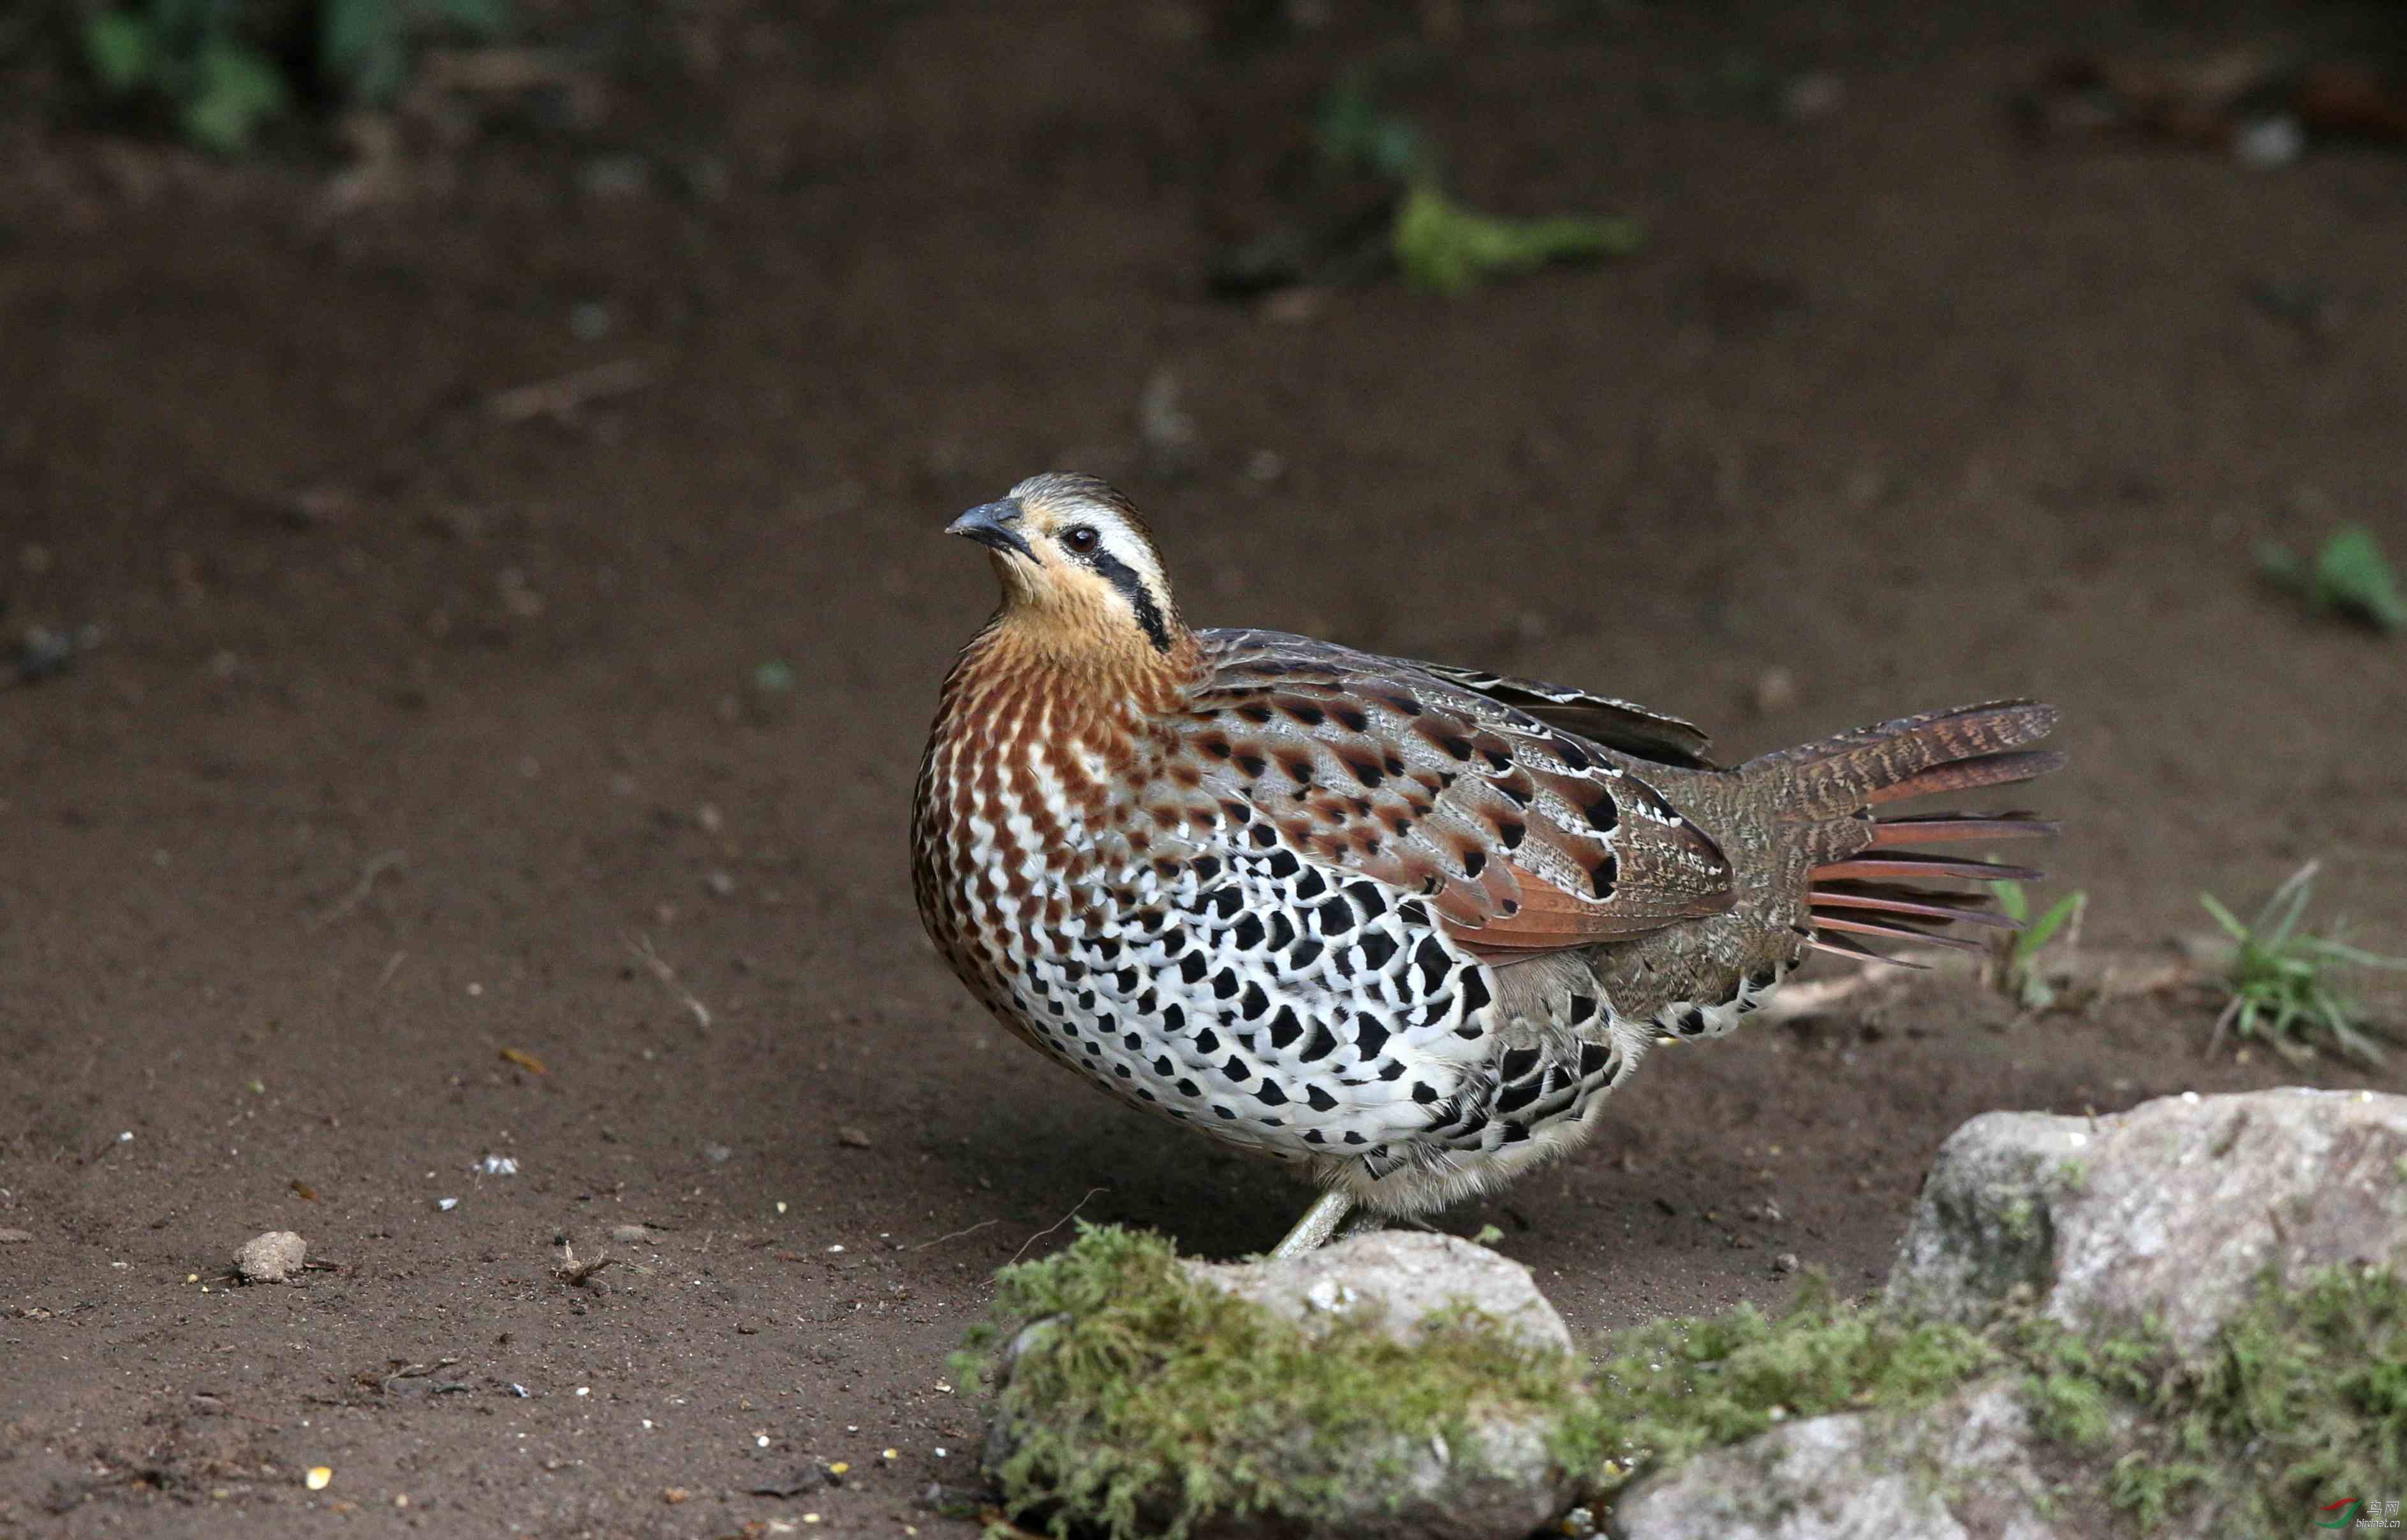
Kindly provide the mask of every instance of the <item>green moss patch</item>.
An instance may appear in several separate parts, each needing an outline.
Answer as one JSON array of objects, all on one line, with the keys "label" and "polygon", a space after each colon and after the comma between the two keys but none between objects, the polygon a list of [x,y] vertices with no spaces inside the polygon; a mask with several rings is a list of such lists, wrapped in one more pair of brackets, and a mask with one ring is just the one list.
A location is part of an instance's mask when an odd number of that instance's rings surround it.
[{"label": "green moss patch", "polygon": [[1819,1285],[1777,1319],[1746,1306],[1723,1317],[1664,1320],[1607,1337],[1590,1368],[1574,1356],[1532,1347],[1474,1312],[1446,1319],[1409,1348],[1352,1318],[1312,1331],[1191,1278],[1161,1238],[1091,1226],[1063,1253],[1002,1272],[991,1323],[973,1334],[964,1377],[993,1365],[1003,1333],[1042,1320],[1047,1342],[1020,1359],[996,1397],[1018,1442],[999,1473],[1009,1510],[1057,1533],[1181,1534],[1204,1516],[1281,1515],[1305,1520],[1359,1513],[1437,1434],[1461,1462],[1479,1459],[1472,1426],[1486,1413],[1524,1416],[1551,1428],[1548,1450],[1602,1498],[1632,1478],[1802,1417],[1924,1405],[1988,1376],[2015,1376],[2041,1433],[2098,1481],[2095,1495],[2129,1515],[2135,1534],[2187,1519],[2212,1519],[2218,1533],[2288,1533],[2323,1503],[2407,1493],[2407,1284],[2387,1269],[2333,1269],[2287,1290],[2272,1283],[2200,1352],[2184,1357],[2154,1332],[2089,1335],[2024,1314],[1982,1331],[1834,1301]]},{"label": "green moss patch", "polygon": [[2046,1322],[2018,1327],[2019,1350],[2042,1428],[2061,1442],[2111,1462],[2107,1495],[2147,1533],[2186,1513],[2211,1517],[2221,1533],[2302,1533],[2301,1519],[2327,1503],[2407,1494],[2407,1281],[2389,1269],[2345,1267],[2320,1272],[2291,1290],[2268,1280],[2247,1309],[2222,1328],[2203,1351],[2184,1359],[2148,1333],[2132,1340],[2087,1340]]},{"label": "green moss patch", "polygon": [[1668,1319],[1617,1333],[1603,1343],[1593,1390],[1599,1414],[1617,1452],[1614,1469],[1602,1473],[1606,1484],[1755,1435],[1787,1419],[1880,1406],[1910,1406],[1934,1400],[2006,1361],[2000,1348],[1978,1333],[1949,1323],[1910,1320],[1838,1302],[1816,1278],[1791,1312],[1773,1319],[1746,1304],[1724,1317]]},{"label": "green moss patch", "polygon": [[[1331,1517],[1358,1511],[1405,1470],[1408,1447],[1442,1436],[1458,1462],[1480,1457],[1472,1423],[1482,1413],[1527,1414],[1554,1425],[1553,1451],[1568,1469],[1591,1470],[1604,1459],[1599,1427],[1574,1356],[1531,1347],[1487,1318],[1469,1311],[1438,1325],[1413,1348],[1385,1337],[1370,1320],[1341,1318],[1316,1333],[1189,1277],[1167,1240],[1108,1227],[1087,1227],[1062,1253],[1001,1272],[992,1323],[972,1334],[971,1351],[992,1349],[1004,1331],[1040,1320],[1048,1341],[1018,1360],[998,1397],[998,1416],[1012,1426],[1018,1446],[998,1473],[1011,1512],[1043,1519],[1057,1535],[1093,1526],[1115,1535],[1179,1534],[1204,1514]],[[1296,1447],[1297,1429],[1308,1430],[1309,1447]]]}]

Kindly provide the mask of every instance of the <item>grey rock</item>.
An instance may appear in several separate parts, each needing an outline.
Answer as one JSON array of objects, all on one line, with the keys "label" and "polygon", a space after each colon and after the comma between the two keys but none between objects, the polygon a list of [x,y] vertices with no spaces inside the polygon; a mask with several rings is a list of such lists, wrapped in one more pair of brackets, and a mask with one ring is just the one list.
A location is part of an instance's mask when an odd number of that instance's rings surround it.
[{"label": "grey rock", "polygon": [[1607,1527],[1615,1540],[2080,1540],[2126,1533],[2129,1517],[2081,1512],[2079,1503],[2049,1489],[2057,1477],[2036,1449],[2029,1415],[2011,1382],[1996,1379],[1978,1383],[1932,1406],[1901,1413],[1830,1415],[1786,1424],[1744,1444],[1702,1455],[1673,1472],[1640,1482],[1617,1503]]},{"label": "grey rock", "polygon": [[2248,1300],[2269,1264],[2281,1277],[2351,1261],[2407,1265],[2407,1096],[2288,1089],[2245,1094],[2162,1098],[2122,1114],[2092,1119],[2017,1113],[1987,1114],[1964,1125],[1944,1146],[1918,1204],[1887,1290],[1891,1304],[1935,1318],[1979,1325],[2025,1290],[2050,1317],[2077,1329],[2124,1329],[2153,1314],[2181,1348],[2195,1348]]},{"label": "grey rock", "polygon": [[[1580,1483],[1548,1450],[1549,1422],[1545,1415],[1501,1406],[1474,1415],[1472,1447],[1453,1447],[1440,1433],[1349,1449],[1343,1458],[1351,1468],[1332,1472],[1313,1448],[1312,1429],[1298,1427],[1291,1444],[1299,1472],[1362,1495],[1356,1508],[1308,1519],[1282,1514],[1209,1516],[1189,1531],[1199,1540],[1295,1540],[1302,1536],[1344,1536],[1350,1540],[1519,1540],[1563,1512],[1577,1496]],[[1191,1275],[1315,1332],[1330,1330],[1339,1319],[1360,1319],[1401,1343],[1417,1344],[1431,1331],[1431,1317],[1467,1305],[1491,1315],[1506,1332],[1536,1347],[1570,1350],[1571,1333],[1524,1266],[1453,1236],[1384,1231],[1333,1245],[1303,1258],[1236,1264],[1184,1263]],[[1028,1356],[1050,1349],[1059,1318],[1031,1322],[1019,1332],[1004,1354],[1004,1380]],[[1011,1422],[1000,1419],[990,1433],[984,1454],[988,1470],[998,1469],[1018,1445]]]},{"label": "grey rock", "polygon": [[1285,1261],[1223,1264],[1190,1262],[1184,1264],[1192,1276],[1316,1331],[1348,1317],[1373,1319],[1383,1333],[1409,1346],[1425,1336],[1429,1319],[1450,1306],[1470,1305],[1492,1318],[1510,1333],[1532,1346],[1569,1351],[1574,1344],[1569,1329],[1525,1266],[1458,1237],[1413,1231],[1379,1231]]},{"label": "grey rock", "polygon": [[[2283,1277],[2354,1260],[2407,1264],[2407,1096],[2286,1090],[2237,1095],[2170,1097],[2099,1119],[2015,1113],[1987,1114],[1962,1126],[1941,1149],[1902,1246],[1887,1297],[1898,1308],[1977,1327],[2017,1299],[2080,1332],[2118,1331],[2153,1315],[2179,1348],[2193,1350],[2249,1301],[2268,1266]],[[2104,1455],[2073,1454],[2036,1433],[2016,1375],[1999,1375],[1921,1409],[1842,1414],[1798,1421],[1636,1483],[1617,1499],[1607,1525],[1615,1540],[2101,1540],[2130,1533],[2130,1518],[2101,1504]],[[2221,1514],[2201,1509],[2180,1515],[2180,1533],[2232,1533]]]},{"label": "grey rock", "polygon": [[254,1237],[238,1249],[234,1259],[236,1271],[246,1283],[278,1283],[291,1281],[302,1269],[307,1249],[304,1238],[292,1232],[267,1232]]}]

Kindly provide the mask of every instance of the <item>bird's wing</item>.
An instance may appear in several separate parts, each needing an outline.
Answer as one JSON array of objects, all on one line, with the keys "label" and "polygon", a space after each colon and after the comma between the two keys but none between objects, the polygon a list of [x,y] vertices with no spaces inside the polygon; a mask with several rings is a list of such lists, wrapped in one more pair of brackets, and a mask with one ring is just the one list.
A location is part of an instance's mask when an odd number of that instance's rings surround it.
[{"label": "bird's wing", "polygon": [[1446,928],[1476,953],[1501,962],[1616,940],[1728,908],[1733,900],[1730,865],[1716,844],[1637,771],[1531,713],[1411,663],[1278,633],[1203,632],[1206,676],[1179,723],[1179,757],[1203,776],[1214,794],[1240,800],[1254,825],[1238,835],[1425,895]]},{"label": "bird's wing", "polygon": [[1715,768],[1706,754],[1711,740],[1703,731],[1685,720],[1618,699],[1571,687],[1451,665],[1423,663],[1404,665],[1517,709],[1538,720],[1632,756],[1684,767]]}]

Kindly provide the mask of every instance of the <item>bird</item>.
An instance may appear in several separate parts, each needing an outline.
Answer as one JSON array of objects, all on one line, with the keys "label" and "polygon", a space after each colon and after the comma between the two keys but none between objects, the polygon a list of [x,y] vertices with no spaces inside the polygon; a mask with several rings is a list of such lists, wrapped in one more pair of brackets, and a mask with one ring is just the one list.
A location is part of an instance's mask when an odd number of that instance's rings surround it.
[{"label": "bird", "polygon": [[2046,704],[2010,699],[1895,720],[1722,767],[1690,722],[1580,688],[1371,652],[1275,630],[1189,628],[1147,523],[1129,498],[1095,477],[1052,471],[958,516],[946,530],[986,548],[1002,597],[946,677],[912,798],[913,891],[927,934],[963,986],[1016,1036],[1118,1100],[1298,1173],[1320,1193],[1270,1255],[1300,1256],[1336,1236],[1489,1191],[1582,1142],[1653,1047],[1727,1034],[1814,951],[1895,962],[1882,943],[1981,948],[1950,926],[2012,927],[1981,895],[1926,883],[2036,880],[2035,870],[1914,848],[2056,834],[2057,825],[2027,811],[1897,813],[1893,802],[2021,783],[2060,768],[2063,754],[2031,748],[2058,720]]}]

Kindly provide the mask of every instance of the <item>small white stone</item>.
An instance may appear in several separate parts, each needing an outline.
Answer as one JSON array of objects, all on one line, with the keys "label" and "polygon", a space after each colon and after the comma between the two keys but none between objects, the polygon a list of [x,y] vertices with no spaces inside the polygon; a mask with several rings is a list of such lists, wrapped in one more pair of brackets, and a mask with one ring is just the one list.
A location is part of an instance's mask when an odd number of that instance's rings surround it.
[{"label": "small white stone", "polygon": [[235,1264],[239,1275],[249,1283],[278,1283],[289,1281],[303,1266],[306,1249],[304,1237],[288,1231],[263,1233],[246,1243],[235,1254]]}]

